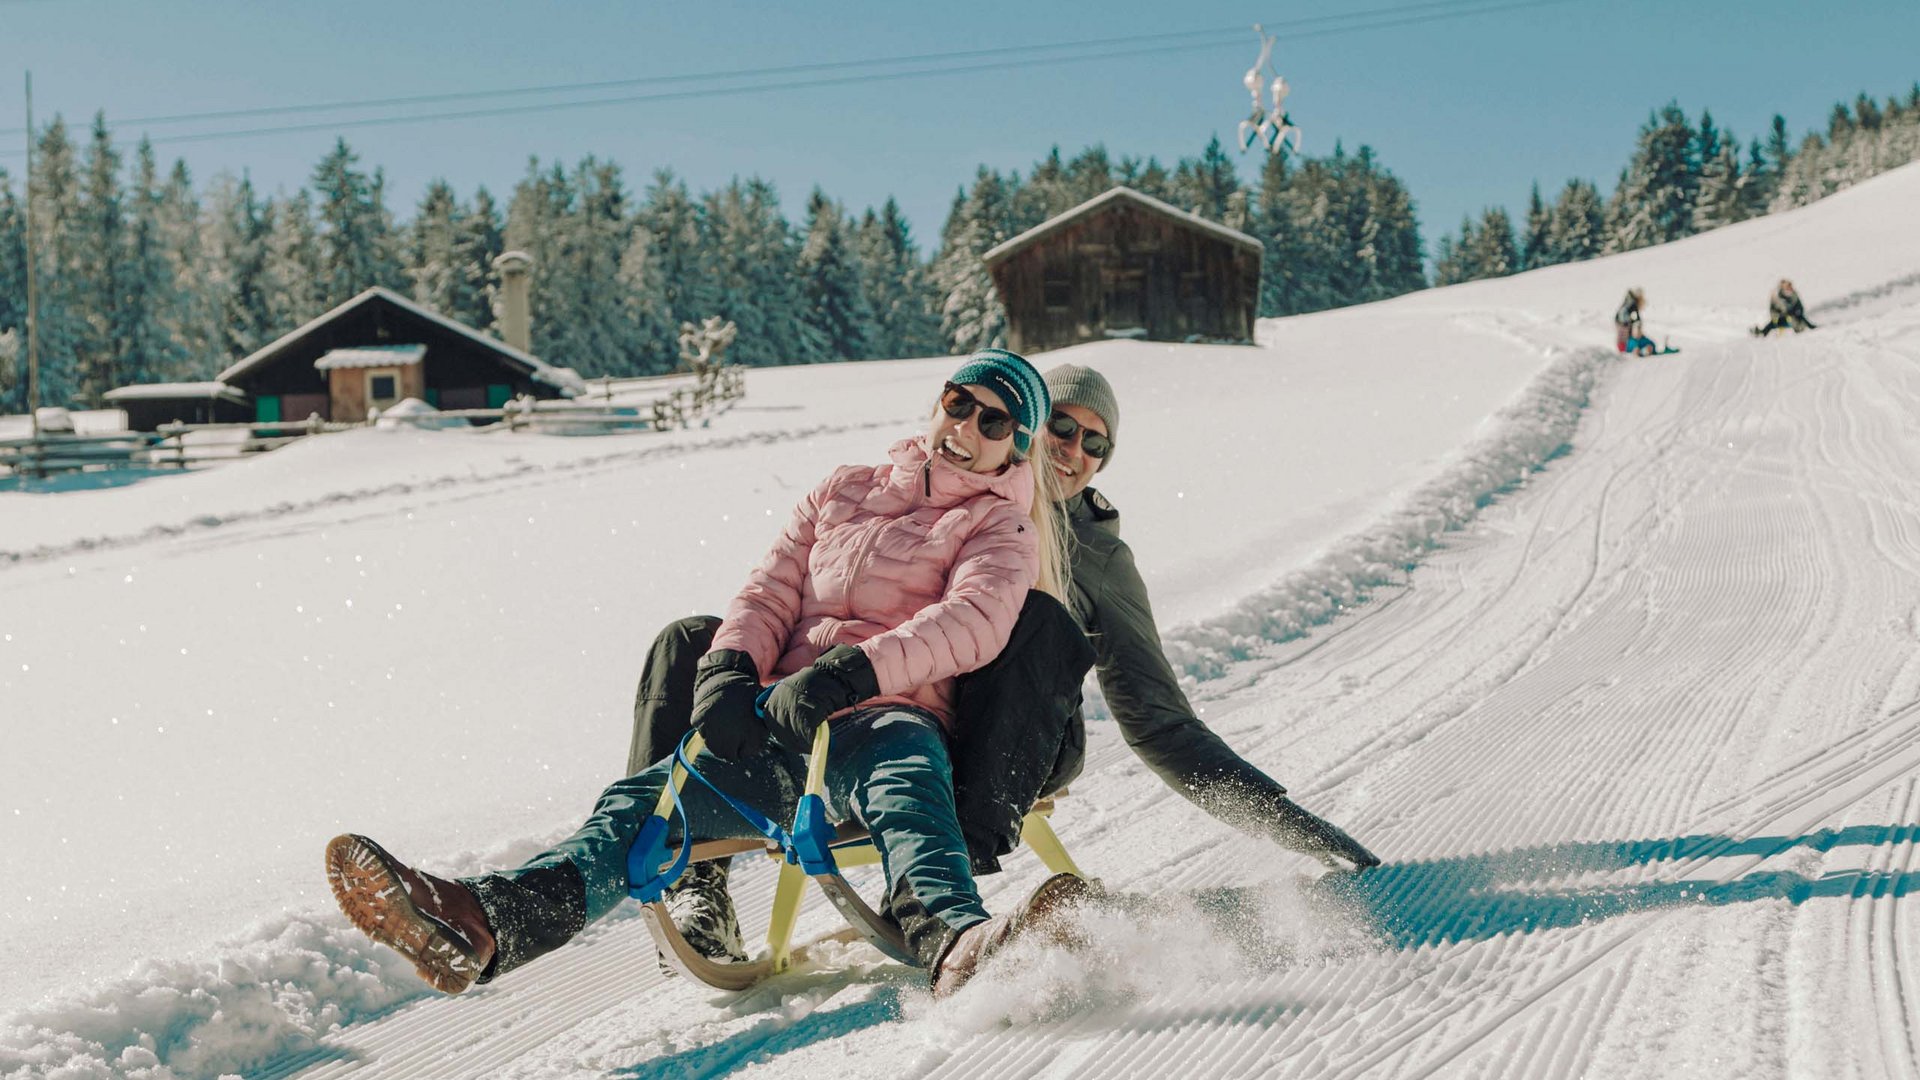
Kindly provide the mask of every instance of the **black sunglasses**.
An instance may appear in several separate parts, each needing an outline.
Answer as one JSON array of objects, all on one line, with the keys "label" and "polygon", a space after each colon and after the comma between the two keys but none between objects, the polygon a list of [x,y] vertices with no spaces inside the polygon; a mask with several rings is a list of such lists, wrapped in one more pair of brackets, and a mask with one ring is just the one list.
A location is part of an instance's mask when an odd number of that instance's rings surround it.
[{"label": "black sunglasses", "polygon": [[1012,437],[1017,427],[1014,417],[1008,411],[982,403],[962,386],[948,382],[944,386],[940,404],[946,415],[957,421],[964,421],[978,410],[977,430],[986,439],[996,442]]},{"label": "black sunglasses", "polygon": [[1112,442],[1108,435],[1084,427],[1072,416],[1059,412],[1053,412],[1047,424],[1049,432],[1064,443],[1071,444],[1076,433],[1081,433],[1080,442],[1083,452],[1088,456],[1098,460],[1105,460],[1112,448]]}]

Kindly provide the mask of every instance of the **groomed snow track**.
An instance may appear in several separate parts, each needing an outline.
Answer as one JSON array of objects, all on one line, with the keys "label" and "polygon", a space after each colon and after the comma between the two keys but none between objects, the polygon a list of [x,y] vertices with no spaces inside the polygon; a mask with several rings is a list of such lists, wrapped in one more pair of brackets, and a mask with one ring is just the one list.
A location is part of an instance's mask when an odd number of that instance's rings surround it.
[{"label": "groomed snow track", "polygon": [[[1355,883],[1303,882],[1304,864],[1218,826],[1165,790],[1102,730],[1091,767],[1056,823],[1080,862],[1115,886],[1168,896],[1176,911],[1135,925],[1109,916],[1098,929],[1135,947],[1094,957],[1024,954],[949,1003],[931,1004],[914,974],[850,947],[843,968],[792,974],[734,1001],[659,976],[639,920],[619,918],[525,972],[460,1000],[423,999],[329,1037],[322,1048],[262,1074],[280,1077],[831,1075],[837,1077],[1083,1076],[1532,1077],[1688,1075],[1920,1077],[1920,920],[1912,900],[1920,810],[1920,307],[1904,307],[1793,339],[1727,343],[1669,358],[1620,361],[1598,386],[1572,452],[1496,503],[1396,588],[1330,627],[1249,661],[1238,691],[1208,701],[1208,717],[1233,742],[1390,860]],[[1040,870],[1028,859],[991,884],[989,903],[1033,881]],[[764,909],[770,875],[749,871],[739,889],[746,911]]]}]

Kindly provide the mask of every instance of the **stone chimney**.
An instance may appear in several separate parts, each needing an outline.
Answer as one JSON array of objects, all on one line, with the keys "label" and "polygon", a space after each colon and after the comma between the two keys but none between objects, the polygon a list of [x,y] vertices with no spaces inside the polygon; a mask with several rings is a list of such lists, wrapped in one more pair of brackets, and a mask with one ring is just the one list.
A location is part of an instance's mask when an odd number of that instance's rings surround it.
[{"label": "stone chimney", "polygon": [[494,259],[493,268],[500,274],[501,288],[496,314],[500,336],[505,343],[524,352],[530,352],[530,271],[533,259],[526,252],[511,249]]}]

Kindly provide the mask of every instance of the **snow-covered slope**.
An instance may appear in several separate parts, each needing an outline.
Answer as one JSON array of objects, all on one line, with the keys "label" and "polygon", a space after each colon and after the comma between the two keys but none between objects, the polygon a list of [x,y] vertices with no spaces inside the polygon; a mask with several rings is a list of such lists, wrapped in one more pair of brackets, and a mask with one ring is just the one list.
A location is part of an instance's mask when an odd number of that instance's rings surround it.
[{"label": "snow-covered slope", "polygon": [[[1196,700],[1228,739],[1391,860],[1350,889],[1298,881],[1303,863],[1220,826],[1158,784],[1105,730],[1059,826],[1080,862],[1116,885],[1162,894],[1176,913],[1111,934],[1139,945],[1122,955],[1034,955],[936,1007],[909,973],[860,950],[732,1001],[659,980],[640,924],[615,916],[572,947],[468,999],[438,1000],[328,910],[317,851],[341,827],[367,831],[431,866],[460,869],[515,859],[576,818],[622,762],[637,653],[660,621],[721,604],[797,494],[835,462],[869,459],[919,417],[947,359],[752,373],[746,402],[702,432],[584,440],[368,432],[317,440],[242,466],[104,491],[0,494],[0,698],[13,768],[1,803],[0,1070],[284,1074],[703,1076],[759,1068],[851,1075],[1777,1075],[1910,1075],[1917,980],[1911,887],[1920,723],[1920,168],[1908,168],[1806,209],[1645,252],[1261,326],[1262,350],[1113,343],[1054,354],[1099,365],[1119,388],[1125,429],[1109,482]],[[1626,285],[1648,287],[1652,328],[1689,350],[1660,360],[1613,361],[1607,315]],[[1812,299],[1818,334],[1756,343],[1742,333],[1783,273]],[[989,904],[1029,884],[1038,867],[1022,862],[989,886]],[[743,875],[747,910],[767,894],[766,874]],[[1371,592],[1354,615],[1296,637]]]}]

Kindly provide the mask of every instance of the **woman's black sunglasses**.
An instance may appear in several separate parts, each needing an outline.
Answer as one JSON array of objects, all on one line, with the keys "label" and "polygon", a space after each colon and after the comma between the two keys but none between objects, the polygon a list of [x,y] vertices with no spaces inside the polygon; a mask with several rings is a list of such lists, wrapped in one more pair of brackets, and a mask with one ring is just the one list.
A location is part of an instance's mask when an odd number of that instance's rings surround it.
[{"label": "woman's black sunglasses", "polygon": [[947,382],[939,403],[947,416],[957,421],[964,421],[978,410],[977,430],[986,439],[997,442],[1011,437],[1016,429],[1016,421],[1008,411],[982,403],[962,386]]},{"label": "woman's black sunglasses", "polygon": [[1072,416],[1056,411],[1049,418],[1047,426],[1050,433],[1063,442],[1070,444],[1077,431],[1081,433],[1081,448],[1086,455],[1103,461],[1111,451],[1112,443],[1109,436],[1084,427]]}]

